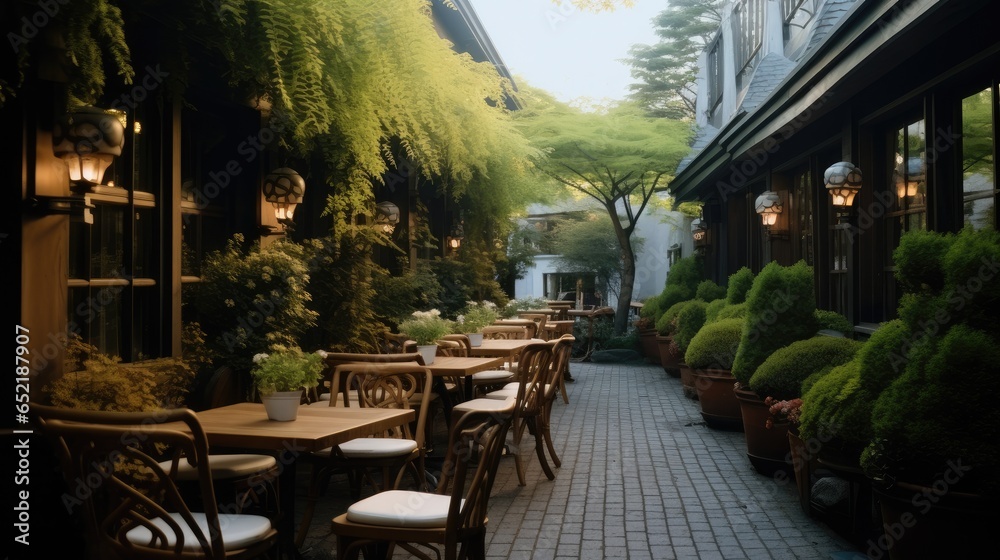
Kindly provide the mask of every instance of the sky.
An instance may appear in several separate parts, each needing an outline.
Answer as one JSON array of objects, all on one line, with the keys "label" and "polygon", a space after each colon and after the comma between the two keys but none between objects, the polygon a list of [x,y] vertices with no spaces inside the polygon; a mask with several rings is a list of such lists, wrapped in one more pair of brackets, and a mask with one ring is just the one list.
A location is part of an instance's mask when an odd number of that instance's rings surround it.
[{"label": "sky", "polygon": [[566,0],[559,6],[552,0],[469,0],[490,37],[498,53],[516,80],[520,77],[533,87],[548,91],[561,101],[570,102],[583,96],[597,103],[603,99],[622,100],[629,94],[628,85],[633,83],[628,66],[619,61],[628,57],[628,49],[637,43],[652,44],[658,41],[650,20],[667,7],[667,0],[636,0],[632,8],[619,7],[614,12],[590,13],[575,8]]}]

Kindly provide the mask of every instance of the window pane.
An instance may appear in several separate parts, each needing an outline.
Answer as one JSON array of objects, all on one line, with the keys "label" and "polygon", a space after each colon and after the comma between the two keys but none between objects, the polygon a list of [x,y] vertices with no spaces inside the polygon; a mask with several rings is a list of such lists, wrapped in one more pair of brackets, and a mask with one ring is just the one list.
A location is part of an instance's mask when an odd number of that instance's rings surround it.
[{"label": "window pane", "polygon": [[92,236],[91,257],[91,278],[121,278],[124,274],[123,263],[124,240],[124,220],[125,206],[99,204],[93,211],[94,219],[91,232]]},{"label": "window pane", "polygon": [[154,215],[153,208],[138,208],[135,210],[134,221],[133,270],[132,274],[136,277],[151,277],[155,275],[154,262],[156,251],[154,236],[153,221]]},{"label": "window pane", "polygon": [[992,227],[995,223],[995,196],[996,190],[994,152],[995,132],[993,128],[994,113],[993,88],[988,88],[980,92],[964,99],[962,103],[962,151],[963,173],[963,203],[964,224],[975,228]]},{"label": "window pane", "polygon": [[157,290],[155,286],[134,288],[132,327],[132,355],[134,359],[139,359],[157,356],[156,345],[158,334],[158,316],[156,312]]},{"label": "window pane", "polygon": [[120,355],[121,333],[121,300],[124,288],[120,286],[109,286],[98,289],[90,288],[75,288],[69,290],[68,305],[68,313],[69,319],[68,330],[79,333],[85,342],[92,344],[105,353],[112,355]]}]

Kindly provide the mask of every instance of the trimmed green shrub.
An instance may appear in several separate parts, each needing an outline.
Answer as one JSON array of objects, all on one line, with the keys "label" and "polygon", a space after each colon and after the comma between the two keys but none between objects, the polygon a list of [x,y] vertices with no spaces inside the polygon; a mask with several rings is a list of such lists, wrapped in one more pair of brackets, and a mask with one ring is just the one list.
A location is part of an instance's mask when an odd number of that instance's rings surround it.
[{"label": "trimmed green shrub", "polygon": [[684,362],[693,369],[730,369],[740,341],[743,323],[742,319],[732,318],[730,319],[721,319],[703,326],[691,340],[684,355]]},{"label": "trimmed green shrub", "polygon": [[[942,294],[947,298],[948,306],[946,310],[949,321],[958,321],[996,336],[1000,334],[1000,322],[996,318],[1000,305],[1000,257],[1000,232],[988,229],[978,230],[967,227],[958,234],[942,261],[946,284]],[[936,316],[937,322],[942,323],[941,316]]]},{"label": "trimmed green shrub", "polygon": [[854,359],[842,365],[832,368],[829,372],[815,380],[802,397],[799,432],[800,436],[803,440],[821,443],[824,450],[830,451],[849,460],[857,459],[865,445],[870,441],[870,407],[858,406],[856,397],[860,389],[859,376],[859,362],[857,354]]},{"label": "trimmed green shrub", "polygon": [[831,310],[815,309],[814,314],[819,330],[829,330],[838,332],[846,336],[850,336],[853,332],[853,326],[846,316],[840,313]]},{"label": "trimmed green shrub", "polygon": [[[670,309],[676,304],[688,301],[692,299],[694,295],[694,290],[684,286],[667,286],[659,297],[659,305],[664,312]],[[656,323],[659,324],[659,318]]]},{"label": "trimmed green shrub", "polygon": [[652,296],[643,301],[643,306],[640,310],[639,317],[643,319],[649,319],[653,324],[659,317],[663,311],[661,307],[659,295]]},{"label": "trimmed green shrub", "polygon": [[696,253],[680,259],[670,267],[665,283],[665,287],[676,286],[681,286],[687,288],[691,293],[692,298],[700,282],[704,279],[703,261],[702,256]]},{"label": "trimmed green shrub", "polygon": [[747,312],[747,304],[745,303],[733,304],[728,304],[721,308],[716,316],[716,320],[720,320],[724,319],[733,318],[745,319]]},{"label": "trimmed green shrub", "polygon": [[933,486],[959,461],[964,470],[955,473],[957,480],[948,479],[950,491],[981,493],[989,497],[1000,497],[1000,439],[996,435],[1000,412],[995,399],[1000,392],[1000,378],[995,370],[1000,360],[1000,341],[997,337],[964,325],[955,325],[940,339],[928,338],[915,349],[904,373],[879,396],[872,413],[873,440],[861,456],[861,464],[868,475],[878,479],[889,478]]},{"label": "trimmed green shrub", "polygon": [[744,303],[751,288],[755,280],[755,276],[749,268],[744,266],[729,276],[726,297],[727,303],[734,305]]},{"label": "trimmed green shrub", "polygon": [[794,342],[774,352],[759,366],[749,381],[749,388],[763,398],[769,396],[779,400],[786,400],[803,396],[802,383],[813,374],[831,367],[841,365],[852,359],[863,344],[852,339],[826,336],[817,336],[812,338]]},{"label": "trimmed green shrub", "polygon": [[710,279],[706,279],[699,283],[696,289],[695,298],[707,302],[711,302],[726,296],[726,288],[720,286]]},{"label": "trimmed green shrub", "polygon": [[943,288],[945,277],[941,264],[944,256],[953,243],[954,236],[950,234],[943,235],[932,231],[916,229],[908,231],[901,236],[899,244],[893,253],[893,262],[896,267],[895,276],[904,292],[909,293],[917,293],[927,290],[938,292]]},{"label": "trimmed green shrub", "polygon": [[675,334],[674,341],[678,346],[680,353],[684,354],[691,340],[705,324],[705,310],[708,304],[701,300],[695,299],[688,302],[679,311],[677,317],[677,329]]},{"label": "trimmed green shrub", "polygon": [[724,298],[720,298],[708,302],[706,309],[706,323],[716,321],[719,311],[726,306],[726,302]]},{"label": "trimmed green shrub", "polygon": [[812,268],[801,260],[795,265],[784,267],[775,262],[768,263],[756,278],[747,297],[747,315],[740,346],[733,364],[732,373],[739,383],[746,385],[758,366],[775,351],[795,341],[810,338],[818,331],[814,312],[816,308]]},{"label": "trimmed green shrub", "polygon": [[675,334],[676,330],[676,319],[679,312],[686,304],[689,300],[685,300],[674,304],[664,312],[656,322],[656,329],[659,335],[664,336],[669,336]]}]

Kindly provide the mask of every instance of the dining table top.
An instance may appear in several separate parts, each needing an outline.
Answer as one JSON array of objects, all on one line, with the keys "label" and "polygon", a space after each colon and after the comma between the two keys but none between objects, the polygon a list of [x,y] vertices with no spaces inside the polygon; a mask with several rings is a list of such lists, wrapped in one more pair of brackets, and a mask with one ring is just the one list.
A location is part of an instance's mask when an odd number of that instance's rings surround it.
[{"label": "dining table top", "polygon": [[544,343],[548,341],[538,338],[532,338],[530,339],[484,339],[480,346],[472,347],[471,352],[472,356],[479,356],[502,357],[509,358],[517,354],[526,346],[533,343]]},{"label": "dining table top", "polygon": [[212,446],[245,448],[263,450],[293,450],[299,452],[313,452],[340,444],[355,438],[373,435],[415,419],[415,412],[411,409],[390,409],[300,406],[295,421],[270,421],[261,403],[244,402],[197,412],[198,419]]},{"label": "dining table top", "polygon": [[426,366],[436,376],[469,376],[479,372],[498,368],[504,365],[506,355],[501,356],[472,356],[468,357],[456,356],[436,356],[433,363]]}]

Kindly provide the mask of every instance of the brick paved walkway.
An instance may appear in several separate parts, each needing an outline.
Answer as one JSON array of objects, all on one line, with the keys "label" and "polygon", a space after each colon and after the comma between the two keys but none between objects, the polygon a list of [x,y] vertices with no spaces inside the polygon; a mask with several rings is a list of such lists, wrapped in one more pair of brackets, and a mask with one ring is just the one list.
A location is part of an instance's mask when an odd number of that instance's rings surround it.
[{"label": "brick paved walkway", "polygon": [[[808,517],[800,508],[793,481],[780,482],[756,472],[746,457],[743,433],[712,430],[703,424],[698,403],[683,396],[679,379],[670,378],[657,365],[573,363],[570,370],[577,381],[568,386],[570,404],[557,399],[551,427],[563,463],[552,482],[545,478],[533,454],[526,457],[528,486],[519,487],[512,457],[503,459],[491,503],[487,554],[490,559],[589,559],[610,558],[647,559],[820,559],[853,560],[865,557],[828,527]],[[303,549],[306,559],[335,558],[335,539],[329,532],[329,519],[347,508],[346,483],[335,478],[319,508]],[[304,495],[306,471],[300,474],[299,496]],[[401,550],[395,558],[407,557]]]}]

